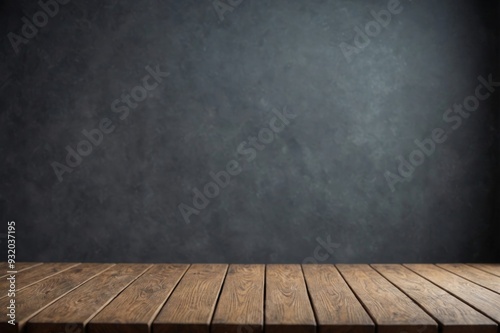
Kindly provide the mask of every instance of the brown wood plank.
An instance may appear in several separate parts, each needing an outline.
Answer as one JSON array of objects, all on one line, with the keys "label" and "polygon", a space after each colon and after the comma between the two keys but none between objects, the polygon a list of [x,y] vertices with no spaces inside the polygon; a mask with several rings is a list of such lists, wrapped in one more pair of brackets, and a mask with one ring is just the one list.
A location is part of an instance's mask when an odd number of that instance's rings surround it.
[{"label": "brown wood plank", "polygon": [[412,264],[405,264],[405,266],[442,288],[446,290],[455,296],[489,317],[498,323],[500,322],[500,295],[494,292],[458,276],[434,265]]},{"label": "brown wood plank", "polygon": [[269,333],[280,333],[284,332],[295,333],[312,333],[316,331],[316,323],[311,304],[309,299],[301,266],[296,264],[292,265],[283,265],[273,264],[266,267],[266,286],[265,309],[265,331]]},{"label": "brown wood plank", "polygon": [[485,316],[442,289],[403,266],[394,265],[371,265],[375,269],[396,286],[416,302],[440,324],[442,333],[493,333],[497,332],[497,324]]},{"label": "brown wood plank", "polygon": [[434,332],[438,333],[438,326],[436,322],[409,298],[377,272],[367,265],[349,265],[344,264],[336,266],[353,291],[358,297],[376,323],[378,333],[399,333],[403,331],[410,333],[419,333],[423,331],[427,333]]},{"label": "brown wood plank", "polygon": [[[38,265],[22,271],[20,271],[15,275],[16,279],[16,290],[19,291],[27,287],[44,279],[59,273],[72,267],[78,265],[78,263],[47,263],[49,264]],[[3,278],[0,282],[0,290],[8,290],[9,281]],[[2,297],[8,297],[6,295]]]},{"label": "brown wood plank", "polygon": [[87,326],[88,333],[148,333],[152,322],[190,265],[182,264],[157,264],[137,279],[91,320]]},{"label": "brown wood plank", "polygon": [[193,264],[188,270],[181,280],[172,294],[153,322],[152,328],[154,333],[209,333],[210,324],[220,291],[227,271],[228,265],[224,264]]},{"label": "brown wood plank", "polygon": [[375,326],[372,320],[337,270],[333,265],[309,265],[302,265],[307,286],[319,328],[318,333],[364,333],[375,332]]},{"label": "brown wood plank", "polygon": [[468,264],[473,267],[489,273],[493,274],[497,276],[500,276],[500,264]]},{"label": "brown wood plank", "polygon": [[[37,267],[37,266],[42,265],[42,263],[28,262],[20,262],[15,264],[15,271],[20,272]],[[0,278],[3,278],[10,275],[6,272],[11,270],[7,267],[7,262],[4,262],[0,263]]]},{"label": "brown wood plank", "polygon": [[[16,293],[15,303],[16,305],[16,325],[9,325],[7,316],[3,315],[0,320],[0,332],[5,333],[21,332],[28,320],[49,305],[72,290],[76,288],[93,277],[99,274],[113,265],[108,264],[80,264],[68,270],[32,285]],[[10,298],[2,298],[0,301],[0,308],[6,309]]]},{"label": "brown wood plank", "polygon": [[152,265],[144,264],[117,264],[93,278],[67,294],[63,297],[30,319],[27,324],[27,333],[43,333],[64,332],[66,327],[73,327],[74,330],[83,332],[88,321],[93,317],[119,293],[138,277],[144,273]]},{"label": "brown wood plank", "polygon": [[467,265],[461,264],[437,264],[437,266],[447,270],[468,280],[500,294],[500,277],[472,267]]},{"label": "brown wood plank", "polygon": [[230,265],[212,322],[211,333],[237,333],[252,332],[254,333],[263,332],[264,310],[264,297],[265,265]]}]

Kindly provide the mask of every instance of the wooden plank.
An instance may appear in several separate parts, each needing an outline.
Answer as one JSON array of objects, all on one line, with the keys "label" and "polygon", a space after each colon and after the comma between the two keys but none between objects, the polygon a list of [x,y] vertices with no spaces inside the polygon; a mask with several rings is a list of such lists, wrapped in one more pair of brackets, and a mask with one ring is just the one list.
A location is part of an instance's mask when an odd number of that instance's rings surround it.
[{"label": "wooden plank", "polygon": [[[42,263],[28,262],[20,262],[15,264],[15,271],[17,271],[17,273],[30,269],[34,268],[40,265],[42,265]],[[0,278],[3,278],[9,275],[11,275],[6,272],[11,270],[7,267],[7,262],[3,262],[1,263],[0,274]]]},{"label": "wooden plank", "polygon": [[88,321],[115,297],[119,293],[138,277],[144,273],[152,265],[144,264],[119,264],[114,266],[83,284],[40,312],[27,322],[27,333],[43,333],[64,332],[66,327],[72,326],[73,330],[83,332]]},{"label": "wooden plank", "polygon": [[500,276],[500,264],[468,264],[473,267],[497,276]]},{"label": "wooden plank", "polygon": [[437,266],[447,270],[468,280],[500,294],[500,277],[472,267],[467,265],[461,264],[438,264]]},{"label": "wooden plank", "polygon": [[435,284],[451,293],[458,298],[472,306],[472,307],[486,315],[498,323],[500,322],[500,295],[445,270],[434,265],[412,264],[405,264],[405,266],[420,275],[429,280]]},{"label": "wooden plank", "polygon": [[108,305],[91,320],[87,326],[88,333],[148,333],[152,322],[190,265],[180,264],[157,264],[136,280]]},{"label": "wooden plank", "polygon": [[[44,279],[59,273],[79,264],[76,263],[47,263],[49,264],[38,265],[26,270],[20,271],[15,275],[16,279],[16,290],[19,291],[27,287]],[[3,278],[0,282],[0,290],[2,291],[8,289],[9,281]],[[7,298],[7,295],[2,296]]]},{"label": "wooden plank", "polygon": [[224,264],[193,264],[188,270],[154,321],[152,327],[154,333],[209,333],[210,323],[225,276],[227,271],[228,265]]},{"label": "wooden plank", "polygon": [[235,333],[252,332],[254,333],[263,332],[264,310],[264,297],[265,265],[230,265],[212,322],[211,333]]},{"label": "wooden plank", "polygon": [[338,271],[333,265],[308,265],[302,265],[303,271],[309,293],[318,324],[319,333],[362,333],[375,332],[375,326],[369,315],[368,315]]},{"label": "wooden plank", "polygon": [[340,272],[353,291],[358,297],[376,323],[378,333],[398,333],[404,331],[409,333],[426,332],[438,332],[438,324],[409,298],[377,272],[367,265],[349,265],[343,264],[337,266]]},{"label": "wooden plank", "polygon": [[265,324],[265,331],[269,333],[280,333],[284,332],[297,333],[312,333],[316,331],[316,322],[310,301],[308,295],[302,270],[300,265],[274,265],[267,265],[266,272]]},{"label": "wooden plank", "polygon": [[408,269],[401,265],[371,265],[375,269],[417,303],[440,324],[442,333],[493,333],[497,332],[497,324],[471,307],[437,286]]},{"label": "wooden plank", "polygon": [[[107,264],[80,264],[68,270],[32,285],[16,293],[15,302],[16,307],[15,311],[16,317],[16,324],[12,325],[7,322],[8,317],[4,315],[0,320],[0,332],[5,333],[21,332],[28,320],[46,307],[78,286],[111,267],[113,265]],[[0,301],[0,308],[6,309],[9,303],[9,298],[2,298]]]}]

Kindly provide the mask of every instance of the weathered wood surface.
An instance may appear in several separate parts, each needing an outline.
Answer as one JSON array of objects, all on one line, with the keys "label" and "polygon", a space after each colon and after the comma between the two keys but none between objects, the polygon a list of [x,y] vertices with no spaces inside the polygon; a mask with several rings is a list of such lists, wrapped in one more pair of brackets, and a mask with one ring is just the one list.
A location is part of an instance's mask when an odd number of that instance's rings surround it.
[{"label": "weathered wood surface", "polygon": [[[6,270],[0,272],[0,308],[4,309],[0,321],[0,332],[57,333],[148,333],[181,332],[198,333],[257,333],[261,332],[320,333],[398,333],[402,332],[485,333],[499,333],[500,313],[500,266],[493,264],[424,264],[322,265],[274,264],[270,265],[212,264],[131,264],[52,263],[16,263],[15,286]],[[16,300],[14,326],[9,323],[8,310],[12,300]],[[0,263],[0,267],[7,268],[6,263]]]}]

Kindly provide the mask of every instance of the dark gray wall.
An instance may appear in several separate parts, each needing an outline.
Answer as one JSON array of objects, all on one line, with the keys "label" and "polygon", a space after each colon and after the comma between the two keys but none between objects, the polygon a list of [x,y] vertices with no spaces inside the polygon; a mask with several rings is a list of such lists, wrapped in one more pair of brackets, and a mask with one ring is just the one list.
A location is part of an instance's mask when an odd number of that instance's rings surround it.
[{"label": "dark gray wall", "polygon": [[[500,82],[498,44],[498,5],[493,1],[401,1],[386,27],[377,32],[370,11],[388,10],[388,1],[354,1],[332,0],[221,1],[226,7],[207,1],[74,1],[61,5],[57,13],[15,52],[7,33],[23,34],[23,15],[31,20],[40,7],[35,1],[5,1],[0,5],[2,38],[0,90],[1,98],[1,218],[17,222],[18,259],[43,261],[254,262],[331,262],[500,261],[499,133],[498,90],[481,102],[477,110],[460,116],[446,111],[474,95],[479,76]],[[242,171],[186,223],[178,207],[193,207],[194,191],[211,181],[210,172],[220,172],[232,159],[238,162]],[[113,129],[72,169],[68,169],[66,146],[74,150],[85,137],[81,131],[94,129],[108,119]],[[447,138],[410,174],[398,174],[399,158],[419,157],[415,140],[425,140],[441,127]],[[276,111],[297,115],[270,143],[258,146],[253,161],[247,141],[268,126]],[[142,82],[148,67],[165,72],[145,99],[133,108],[119,100]],[[348,59],[342,52],[367,25],[372,36]],[[59,182],[53,167],[67,166]],[[401,177],[391,188],[386,176]],[[228,10],[219,16],[214,5]]]}]

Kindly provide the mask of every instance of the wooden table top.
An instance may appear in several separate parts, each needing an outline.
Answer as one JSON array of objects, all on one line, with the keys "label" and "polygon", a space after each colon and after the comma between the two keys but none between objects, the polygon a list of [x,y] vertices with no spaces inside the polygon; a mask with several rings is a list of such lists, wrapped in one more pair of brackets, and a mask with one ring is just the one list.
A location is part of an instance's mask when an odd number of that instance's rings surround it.
[{"label": "wooden table top", "polygon": [[[438,333],[499,333],[500,313],[500,264],[366,264],[310,265],[286,264],[252,265],[230,264],[140,264],[54,263],[16,263],[15,273],[7,274],[7,263],[0,263],[0,306],[2,313],[0,319],[0,332],[57,333],[98,333],[225,332],[246,333],[269,332],[321,332]],[[9,324],[8,307],[15,300],[15,325]],[[15,280],[15,296],[7,294]]]}]

